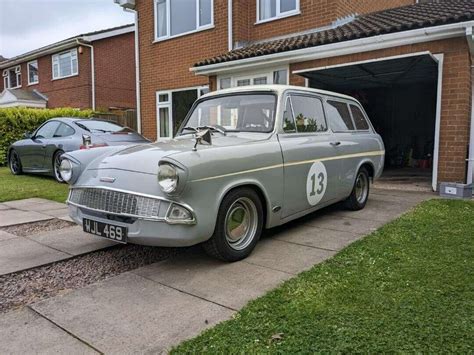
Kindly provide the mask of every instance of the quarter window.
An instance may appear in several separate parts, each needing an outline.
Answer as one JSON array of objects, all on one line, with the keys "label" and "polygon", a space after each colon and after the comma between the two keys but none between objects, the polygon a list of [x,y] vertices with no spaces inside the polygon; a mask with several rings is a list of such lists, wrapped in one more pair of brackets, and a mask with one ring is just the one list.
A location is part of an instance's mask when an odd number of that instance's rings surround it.
[{"label": "quarter window", "polygon": [[75,132],[75,130],[73,128],[66,124],[62,123],[60,123],[59,127],[56,131],[53,136],[53,138],[65,137],[73,135]]},{"label": "quarter window", "polygon": [[11,89],[13,89],[21,87],[21,66],[15,66],[17,67],[10,68],[3,71],[4,84],[4,88]]},{"label": "quarter window", "polygon": [[299,0],[257,0],[258,20],[259,22],[277,18],[287,16],[298,13],[299,9]]},{"label": "quarter window", "polygon": [[213,0],[155,0],[155,40],[164,39],[209,28],[213,26]]},{"label": "quarter window", "polygon": [[39,81],[38,66],[38,62],[39,61],[36,60],[28,62],[27,66],[28,70],[28,85],[37,84]]},{"label": "quarter window", "polygon": [[369,129],[369,125],[364,115],[360,109],[360,108],[354,105],[350,105],[351,110],[356,129],[359,130],[367,130]]},{"label": "quarter window", "polygon": [[53,79],[58,79],[71,76],[78,74],[78,67],[77,48],[69,51],[58,54],[52,55],[53,71]]},{"label": "quarter window", "polygon": [[327,100],[326,110],[327,116],[333,131],[347,131],[354,130],[354,125],[352,121],[350,113],[347,104],[343,102]]}]

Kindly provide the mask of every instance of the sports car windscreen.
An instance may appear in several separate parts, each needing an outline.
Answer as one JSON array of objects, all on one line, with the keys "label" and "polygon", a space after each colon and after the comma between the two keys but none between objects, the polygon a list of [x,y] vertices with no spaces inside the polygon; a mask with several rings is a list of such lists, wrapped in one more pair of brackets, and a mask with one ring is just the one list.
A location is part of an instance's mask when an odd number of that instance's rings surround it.
[{"label": "sports car windscreen", "polygon": [[182,134],[186,134],[195,129],[209,126],[218,127],[227,131],[250,132],[271,132],[273,129],[275,115],[276,101],[276,95],[269,93],[267,94],[243,94],[225,95],[207,99],[197,104],[194,109],[187,122],[183,125]]}]

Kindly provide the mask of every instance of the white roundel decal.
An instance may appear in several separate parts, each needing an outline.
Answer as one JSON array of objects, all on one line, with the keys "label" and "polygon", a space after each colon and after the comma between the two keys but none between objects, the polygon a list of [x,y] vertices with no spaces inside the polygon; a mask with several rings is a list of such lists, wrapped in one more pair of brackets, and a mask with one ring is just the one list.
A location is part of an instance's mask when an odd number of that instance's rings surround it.
[{"label": "white roundel decal", "polygon": [[326,190],[327,184],[327,172],[325,167],[322,162],[315,162],[311,167],[308,173],[307,180],[306,191],[307,195],[307,199],[310,205],[314,206],[320,202],[324,195]]}]

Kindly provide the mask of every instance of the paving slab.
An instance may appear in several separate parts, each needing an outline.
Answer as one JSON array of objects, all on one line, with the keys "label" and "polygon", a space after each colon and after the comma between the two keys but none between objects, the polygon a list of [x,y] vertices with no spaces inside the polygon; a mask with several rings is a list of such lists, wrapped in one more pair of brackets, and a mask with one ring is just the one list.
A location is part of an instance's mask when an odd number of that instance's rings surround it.
[{"label": "paving slab", "polygon": [[55,297],[32,305],[33,309],[102,352],[109,353],[161,353],[184,340],[197,335],[205,329],[231,317],[234,312],[229,309],[173,289],[131,273],[126,273],[102,282],[64,295]]},{"label": "paving slab", "polygon": [[252,264],[270,268],[270,269],[282,271],[287,273],[296,274],[311,268],[312,266],[329,258],[335,254],[335,252],[286,242],[266,237],[259,242],[251,255],[245,259],[245,262]]},{"label": "paving slab", "polygon": [[60,217],[69,215],[68,214],[68,210],[66,206],[61,207],[63,208],[55,209],[49,209],[38,211],[40,212],[47,215],[55,217]]},{"label": "paving slab", "polygon": [[342,217],[333,212],[328,213],[316,212],[301,219],[301,222],[310,226],[322,228],[359,234],[368,234],[374,231],[388,221],[375,221],[371,220]]},{"label": "paving slab", "polygon": [[334,215],[351,218],[355,218],[376,221],[385,222],[396,218],[407,212],[412,206],[416,205],[416,203],[405,203],[401,204],[396,202],[388,201],[371,196],[368,201],[365,208],[359,211],[351,211],[341,208],[332,211]]},{"label": "paving slab", "polygon": [[53,217],[45,215],[41,213],[33,211],[24,211],[16,209],[11,209],[5,210],[0,211],[0,227],[8,226],[13,225],[25,223],[41,221],[46,220],[54,218]]},{"label": "paving slab", "polygon": [[28,308],[23,309],[0,315],[0,354],[6,354],[98,354],[93,349],[80,341]]},{"label": "paving slab", "polygon": [[0,275],[2,275],[30,268],[65,259],[71,257],[71,255],[62,252],[48,247],[23,237],[8,239],[9,240],[0,241]]},{"label": "paving slab", "polygon": [[0,203],[0,211],[9,209],[12,207],[10,207],[4,203]]},{"label": "paving slab", "polygon": [[12,238],[17,238],[17,236],[13,234],[0,230],[0,242],[5,240],[14,239]]},{"label": "paving slab", "polygon": [[116,245],[114,242],[83,232],[81,226],[74,226],[72,227],[64,228],[57,230],[39,233],[28,236],[27,238],[47,246],[61,251],[71,255],[78,255]]},{"label": "paving slab", "polygon": [[236,310],[241,308],[249,301],[262,295],[267,291],[276,287],[281,283],[294,275],[247,263],[243,261],[232,263],[227,263],[213,259],[203,253],[189,252],[168,260],[137,269],[132,272],[174,288]]},{"label": "paving slab", "polygon": [[369,199],[375,196],[378,198],[383,198],[388,201],[392,201],[394,202],[415,204],[426,200],[440,197],[435,193],[419,192],[405,191],[395,190],[375,189],[371,189]]},{"label": "paving slab", "polygon": [[43,199],[39,198],[27,198],[29,199],[25,199],[10,201],[5,202],[3,203],[11,208],[16,208],[21,209],[25,208],[30,207],[35,204],[38,204],[50,202],[50,200]]},{"label": "paving slab", "polygon": [[363,237],[363,234],[332,230],[305,225],[299,226],[294,225],[286,228],[280,228],[272,232],[272,238],[278,240],[324,249],[338,251],[355,241]]}]

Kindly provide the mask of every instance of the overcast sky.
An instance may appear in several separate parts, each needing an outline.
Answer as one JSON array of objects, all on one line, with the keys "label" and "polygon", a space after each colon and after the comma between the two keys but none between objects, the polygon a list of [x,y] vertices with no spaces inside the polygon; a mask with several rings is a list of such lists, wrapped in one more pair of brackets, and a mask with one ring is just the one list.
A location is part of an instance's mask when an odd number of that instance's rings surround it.
[{"label": "overcast sky", "polygon": [[111,0],[0,0],[0,55],[9,58],[46,45],[83,33],[113,27],[134,22],[133,14],[125,12]]}]

